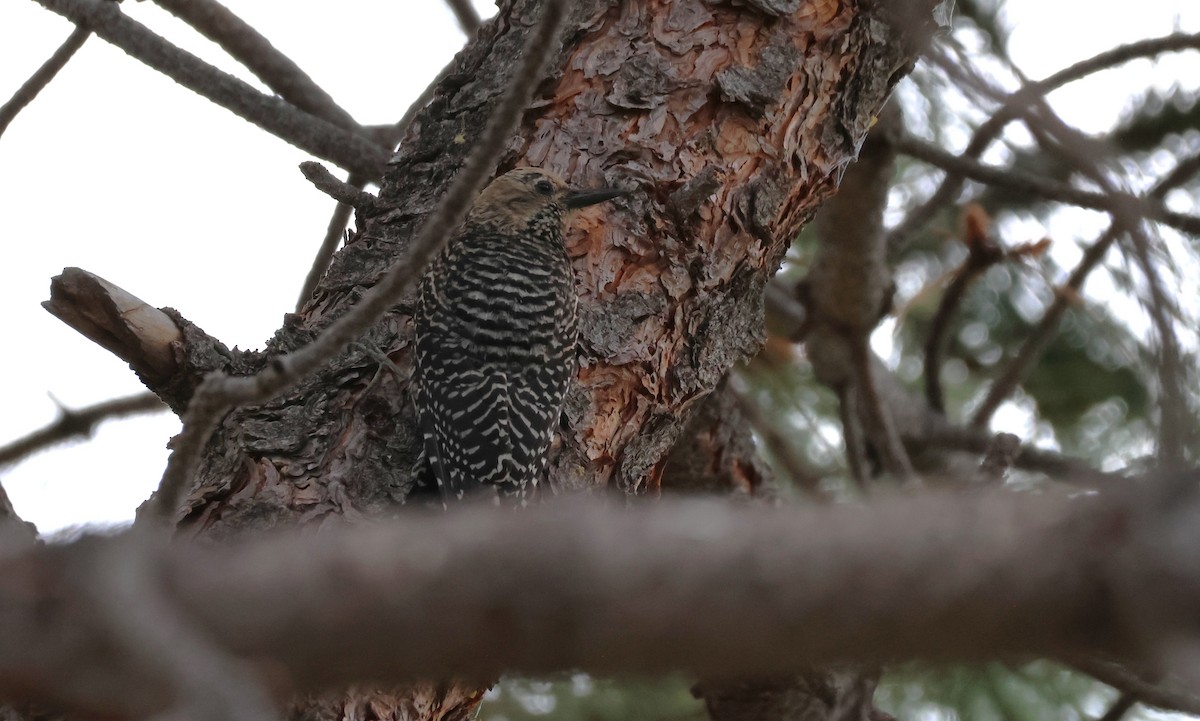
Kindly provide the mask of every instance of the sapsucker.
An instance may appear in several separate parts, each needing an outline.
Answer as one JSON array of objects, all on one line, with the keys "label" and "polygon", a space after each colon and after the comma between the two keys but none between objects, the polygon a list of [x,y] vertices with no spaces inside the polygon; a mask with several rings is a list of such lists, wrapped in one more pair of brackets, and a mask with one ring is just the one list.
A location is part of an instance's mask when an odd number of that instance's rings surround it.
[{"label": "sapsucker", "polygon": [[578,191],[570,189],[560,178],[538,169],[522,168],[498,177],[482,191],[466,218],[422,278],[415,327],[416,343],[414,385],[426,456],[445,503],[481,487],[492,487],[500,497],[525,502],[544,473],[547,453],[576,364],[577,300],[575,280],[563,239],[563,218],[569,210],[609,200],[624,193],[613,189]]}]

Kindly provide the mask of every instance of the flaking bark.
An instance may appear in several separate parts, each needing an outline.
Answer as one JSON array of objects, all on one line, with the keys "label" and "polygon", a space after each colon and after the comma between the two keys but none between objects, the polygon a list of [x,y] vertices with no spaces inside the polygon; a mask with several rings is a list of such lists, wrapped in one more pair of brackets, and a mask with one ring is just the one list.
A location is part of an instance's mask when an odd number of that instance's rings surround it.
[{"label": "flaking bark", "polygon": [[[575,3],[548,78],[499,169],[531,164],[559,174],[574,186],[623,185],[640,191],[612,207],[579,213],[568,241],[581,291],[581,367],[551,459],[550,480],[555,490],[614,487],[634,495],[658,490],[669,453],[685,427],[732,365],[756,352],[762,343],[762,292],[799,228],[834,189],[890,88],[916,55],[921,35],[867,4],[837,1],[724,3],[695,0],[588,0]],[[231,412],[211,441],[180,518],[180,532],[214,537],[342,515],[390,515],[409,502],[419,470],[419,442],[409,389],[412,303],[404,301],[358,343],[287,394],[269,403]],[[255,363],[301,346],[346,308],[398,258],[464,159],[502,89],[536,10],[537,0],[508,1],[457,59],[427,108],[418,116],[389,165],[377,206],[360,211],[355,231],[300,314],[290,315]],[[478,688],[450,684],[304,700],[293,706],[294,718],[458,719],[467,715],[478,701]],[[754,467],[732,465],[717,472],[757,492]],[[181,352],[185,357],[205,349],[202,340],[185,338]],[[700,421],[690,432],[723,438]],[[930,2],[913,0],[912,6],[927,14]]]},{"label": "flaking bark", "polygon": [[[663,462],[689,417],[732,365],[756,351],[762,340],[762,290],[796,231],[834,187],[898,73],[910,61],[915,47],[878,15],[851,4],[813,3],[786,14],[763,13],[762,8],[684,0],[676,2],[577,2],[564,34],[564,47],[501,168],[527,163],[554,171],[578,187],[625,184],[641,191],[607,209],[591,209],[577,216],[569,242],[580,284],[583,321],[579,381],[571,393],[549,475],[556,486],[585,489],[614,485],[636,494],[657,488]],[[213,442],[190,500],[184,528],[219,532],[341,513],[388,513],[412,491],[417,447],[408,389],[412,306],[402,303],[365,339],[295,391],[268,405],[232,413]],[[535,2],[508,3],[463,53],[394,156],[373,215],[359,217],[359,226],[309,303],[270,342],[267,354],[301,346],[395,260],[464,157],[505,81],[506,58],[518,51]],[[379,366],[380,351],[397,367]]]}]

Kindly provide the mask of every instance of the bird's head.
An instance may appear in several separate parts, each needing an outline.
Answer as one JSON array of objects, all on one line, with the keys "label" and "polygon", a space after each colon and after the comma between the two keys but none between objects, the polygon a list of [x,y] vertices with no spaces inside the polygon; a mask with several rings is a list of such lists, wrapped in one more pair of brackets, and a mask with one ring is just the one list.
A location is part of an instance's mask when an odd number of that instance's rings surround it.
[{"label": "bird's head", "polygon": [[536,168],[520,168],[508,172],[496,178],[482,191],[469,212],[468,220],[495,224],[515,229],[525,228],[534,220],[548,214],[559,218],[567,211],[606,201],[624,194],[628,191],[608,188],[583,191],[572,189],[558,176]]}]

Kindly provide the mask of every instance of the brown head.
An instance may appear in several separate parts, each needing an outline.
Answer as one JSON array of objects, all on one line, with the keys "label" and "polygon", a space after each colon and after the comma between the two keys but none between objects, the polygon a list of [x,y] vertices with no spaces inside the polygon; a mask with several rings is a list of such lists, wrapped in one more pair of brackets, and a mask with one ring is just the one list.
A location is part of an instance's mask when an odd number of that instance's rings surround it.
[{"label": "brown head", "polygon": [[606,201],[624,195],[627,191],[607,188],[585,191],[578,191],[571,188],[558,176],[536,168],[520,168],[508,172],[494,179],[479,195],[468,214],[468,221],[489,223],[516,230],[525,228],[536,218],[550,213],[560,218],[567,211]]}]

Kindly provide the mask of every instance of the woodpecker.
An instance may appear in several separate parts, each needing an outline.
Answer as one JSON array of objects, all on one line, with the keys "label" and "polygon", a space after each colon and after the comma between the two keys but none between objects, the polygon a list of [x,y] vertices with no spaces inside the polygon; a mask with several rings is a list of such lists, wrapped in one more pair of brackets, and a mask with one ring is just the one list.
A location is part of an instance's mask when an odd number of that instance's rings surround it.
[{"label": "woodpecker", "polygon": [[564,216],[571,210],[617,198],[626,191],[607,188],[589,191],[572,190],[561,178],[538,169],[521,168],[497,177],[481,192],[464,221],[422,277],[415,323],[415,398],[424,441],[425,454],[445,504],[481,488],[493,488],[497,499],[527,504],[546,468],[547,454],[576,365],[577,297],[575,280],[563,238]]}]

